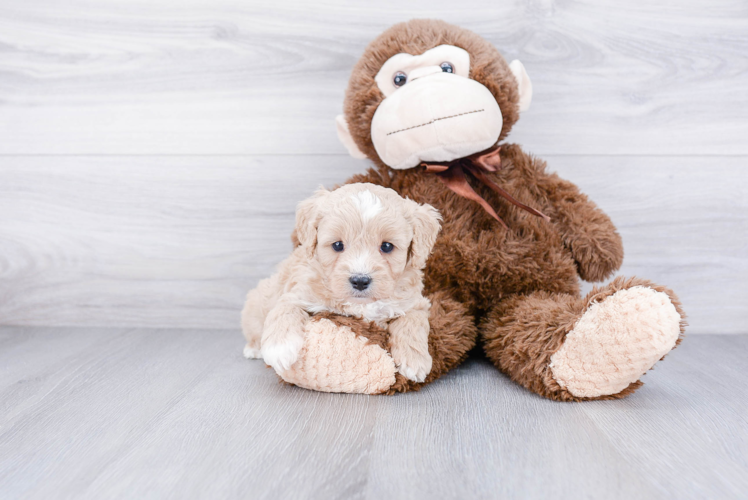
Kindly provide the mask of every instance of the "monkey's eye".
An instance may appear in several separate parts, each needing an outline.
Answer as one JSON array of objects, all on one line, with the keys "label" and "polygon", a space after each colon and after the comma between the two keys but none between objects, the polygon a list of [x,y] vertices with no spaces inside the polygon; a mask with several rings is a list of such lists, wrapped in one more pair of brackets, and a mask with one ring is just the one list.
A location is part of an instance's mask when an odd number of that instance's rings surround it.
[{"label": "monkey's eye", "polygon": [[407,75],[403,72],[400,71],[396,72],[393,78],[393,83],[395,87],[400,87],[404,85],[407,81]]},{"label": "monkey's eye", "polygon": [[454,73],[454,69],[452,64],[448,62],[444,62],[440,64],[440,66],[443,72],[448,73]]},{"label": "monkey's eye", "polygon": [[394,245],[391,243],[387,242],[383,242],[380,248],[383,253],[389,253],[394,249]]},{"label": "monkey's eye", "polygon": [[342,241],[337,241],[332,244],[332,247],[335,252],[342,252],[344,249],[344,245]]}]

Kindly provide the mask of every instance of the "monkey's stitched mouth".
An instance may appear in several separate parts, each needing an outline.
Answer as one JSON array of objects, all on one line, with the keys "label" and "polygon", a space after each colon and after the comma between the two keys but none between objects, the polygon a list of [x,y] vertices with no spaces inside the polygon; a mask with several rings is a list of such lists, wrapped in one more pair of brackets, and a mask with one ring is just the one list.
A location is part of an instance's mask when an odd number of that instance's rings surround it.
[{"label": "monkey's stitched mouth", "polygon": [[388,136],[409,130],[429,125],[441,120],[449,119],[465,115],[483,112],[486,110],[484,109],[478,109],[480,110],[475,110],[461,113],[444,117],[437,118],[425,123],[405,128],[390,132],[386,134]]}]

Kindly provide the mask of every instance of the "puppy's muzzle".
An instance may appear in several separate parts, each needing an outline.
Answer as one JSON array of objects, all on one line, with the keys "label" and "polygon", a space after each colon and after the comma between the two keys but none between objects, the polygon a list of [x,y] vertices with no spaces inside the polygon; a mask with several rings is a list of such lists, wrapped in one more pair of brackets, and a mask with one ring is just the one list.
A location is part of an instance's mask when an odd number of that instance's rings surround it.
[{"label": "puppy's muzzle", "polygon": [[368,275],[362,275],[354,275],[349,278],[350,283],[355,290],[362,291],[366,290],[368,288],[372,281],[371,277]]}]

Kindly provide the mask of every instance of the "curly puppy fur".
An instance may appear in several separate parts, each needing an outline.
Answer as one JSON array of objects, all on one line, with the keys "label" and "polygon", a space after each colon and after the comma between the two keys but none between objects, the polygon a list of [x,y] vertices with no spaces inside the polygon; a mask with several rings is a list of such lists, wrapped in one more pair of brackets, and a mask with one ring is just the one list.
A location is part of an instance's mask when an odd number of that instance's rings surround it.
[{"label": "curly puppy fur", "polygon": [[[617,280],[581,299],[579,280],[600,281],[609,277],[620,267],[623,257],[622,241],[611,220],[573,184],[546,170],[546,163],[526,153],[517,145],[501,145],[502,169],[488,176],[520,201],[550,215],[550,223],[521,211],[469,176],[472,187],[493,206],[510,229],[506,231],[477,204],[453,193],[435,176],[426,174],[420,169],[392,170],[379,159],[370,137],[370,124],[374,113],[384,97],[373,80],[383,63],[397,53],[419,54],[438,45],[449,44],[468,50],[471,58],[470,77],[484,85],[496,97],[504,119],[499,141],[505,138],[519,117],[517,84],[505,60],[493,46],[478,35],[440,21],[416,20],[393,26],[372,42],[353,70],[345,100],[344,113],[354,142],[378,167],[351,178],[348,182],[367,182],[391,188],[404,197],[436,207],[443,216],[442,229],[425,270],[425,293],[432,296],[432,312],[443,310],[448,321],[432,320],[431,328],[434,369],[427,380],[432,380],[460,361],[471,348],[476,327],[488,356],[497,367],[528,389],[549,398],[564,401],[620,398],[634,391],[642,382],[635,382],[617,394],[588,398],[574,397],[554,380],[549,368],[550,360],[592,300],[600,300],[635,283],[666,293],[681,315],[681,334],[684,315],[676,296],[669,290],[641,280]],[[390,393],[419,387],[399,379]]]},{"label": "curly puppy fur", "polygon": [[422,295],[422,272],[439,230],[439,214],[432,207],[401,198],[392,190],[369,184],[350,184],[332,191],[321,189],[313,197],[298,204],[295,234],[300,246],[279,267],[279,272],[259,284],[257,288],[249,292],[242,316],[242,327],[247,340],[246,357],[258,357],[258,348],[264,360],[278,371],[288,370],[297,360],[304,343],[304,329],[310,313],[330,312],[361,318],[387,328],[390,335],[390,352],[400,372],[413,381],[422,382],[431,370],[432,361],[428,353],[429,303]]}]

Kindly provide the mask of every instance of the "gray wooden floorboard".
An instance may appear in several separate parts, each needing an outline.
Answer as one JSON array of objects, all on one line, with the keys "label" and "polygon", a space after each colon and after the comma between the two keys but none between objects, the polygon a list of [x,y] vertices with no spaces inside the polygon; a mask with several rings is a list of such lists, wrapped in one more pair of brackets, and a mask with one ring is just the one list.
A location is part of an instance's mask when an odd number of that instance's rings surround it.
[{"label": "gray wooden floorboard", "polygon": [[241,335],[235,330],[1,328],[0,333],[0,396],[4,403],[0,431],[0,498],[478,498],[742,498],[748,490],[748,376],[745,372],[748,336],[691,336],[644,378],[646,385],[631,397],[620,401],[567,404],[547,401],[516,386],[481,358],[474,358],[421,392],[389,397],[324,394],[279,384],[273,372],[260,362],[241,358]]}]

